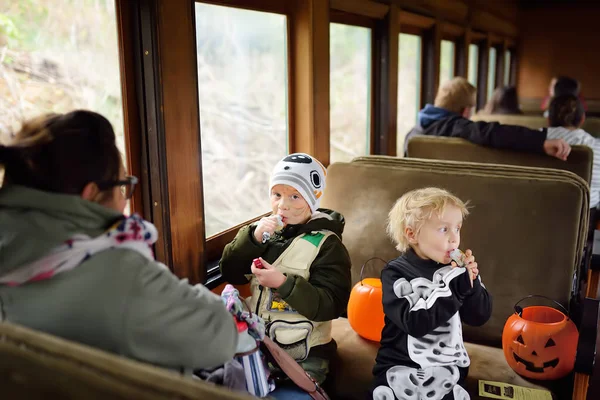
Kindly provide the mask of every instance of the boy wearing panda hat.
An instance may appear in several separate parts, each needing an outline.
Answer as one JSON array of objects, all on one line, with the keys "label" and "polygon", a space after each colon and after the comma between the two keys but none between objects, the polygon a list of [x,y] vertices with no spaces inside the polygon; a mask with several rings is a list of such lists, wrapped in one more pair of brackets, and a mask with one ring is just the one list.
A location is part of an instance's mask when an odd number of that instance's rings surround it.
[{"label": "boy wearing panda hat", "polygon": [[[336,345],[331,336],[331,321],[339,317],[346,308],[351,288],[351,263],[349,255],[341,240],[344,224],[344,217],[335,211],[318,208],[326,185],[326,170],[320,162],[307,154],[296,153],[285,157],[276,165],[271,176],[269,194],[273,214],[241,229],[233,241],[225,247],[220,264],[220,268],[224,279],[233,284],[245,284],[250,277],[252,296],[252,311],[260,315],[267,324],[267,334],[297,361],[320,385],[325,380],[330,360],[336,350]],[[308,395],[288,381],[279,386],[271,395],[277,398],[287,398],[289,392]],[[258,258],[260,262],[258,266],[252,261]]]}]

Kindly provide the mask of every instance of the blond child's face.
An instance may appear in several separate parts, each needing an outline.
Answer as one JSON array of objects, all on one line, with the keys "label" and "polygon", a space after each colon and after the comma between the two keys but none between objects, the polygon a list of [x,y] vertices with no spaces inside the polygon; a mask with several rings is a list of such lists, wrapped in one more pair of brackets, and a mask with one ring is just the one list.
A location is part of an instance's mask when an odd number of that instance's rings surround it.
[{"label": "blond child's face", "polygon": [[271,190],[271,203],[273,214],[280,215],[285,227],[289,224],[293,225],[306,223],[310,218],[312,214],[310,207],[299,192],[291,186],[280,184],[274,186]]},{"label": "blond child's face", "polygon": [[430,259],[442,264],[449,264],[451,261],[450,256],[450,252],[460,246],[460,232],[462,224],[462,212],[457,206],[448,205],[441,215],[433,214],[430,219],[424,222],[419,232],[415,232],[412,228],[408,227],[406,231],[409,243],[419,257],[423,259]]}]

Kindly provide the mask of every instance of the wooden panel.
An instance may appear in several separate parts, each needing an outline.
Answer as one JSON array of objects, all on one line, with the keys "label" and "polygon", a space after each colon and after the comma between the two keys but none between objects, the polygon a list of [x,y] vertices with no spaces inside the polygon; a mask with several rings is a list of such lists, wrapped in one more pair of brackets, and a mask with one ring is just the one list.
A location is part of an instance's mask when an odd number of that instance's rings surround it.
[{"label": "wooden panel", "polygon": [[442,35],[443,39],[451,40],[455,40],[464,35],[465,27],[455,24],[447,22],[443,22],[441,25]]},{"label": "wooden panel", "polygon": [[140,71],[139,87],[140,109],[143,118],[141,124],[141,132],[145,132],[145,138],[142,142],[142,151],[144,155],[142,166],[144,174],[143,179],[147,185],[143,191],[147,214],[151,216],[151,220],[158,230],[158,239],[154,246],[156,259],[170,267],[173,266],[171,248],[169,215],[166,211],[169,203],[165,159],[164,155],[165,143],[165,134],[162,123],[160,78],[159,73],[160,65],[157,39],[156,4],[145,1],[139,3],[139,33],[141,40],[141,49],[134,53],[139,57]]},{"label": "wooden panel", "polygon": [[435,23],[435,19],[433,18],[405,11],[400,11],[398,14],[399,18],[399,22],[401,26],[406,25],[422,29],[429,29],[433,27]]},{"label": "wooden panel", "polygon": [[500,87],[504,86],[504,81],[505,59],[505,54],[506,46],[504,43],[503,45],[496,47],[497,51],[496,64],[496,87]]},{"label": "wooden panel", "polygon": [[427,103],[433,104],[439,84],[439,80],[441,49],[441,36],[440,23],[436,24],[423,35],[423,46],[422,63],[423,67],[422,76],[422,86],[421,105],[423,106]]},{"label": "wooden panel", "polygon": [[259,11],[265,11],[283,14],[287,13],[289,10],[289,6],[287,1],[273,0],[200,0],[200,2],[205,3],[226,6]]},{"label": "wooden panel", "polygon": [[477,108],[478,110],[482,109],[485,105],[487,101],[487,82],[488,78],[489,58],[490,41],[488,39],[483,41],[479,44],[478,67],[477,90]]},{"label": "wooden panel", "polygon": [[158,35],[159,55],[161,62],[162,106],[166,145],[165,149],[168,180],[169,207],[166,211],[170,218],[170,233],[172,248],[172,268],[176,275],[189,278],[192,283],[203,281],[205,273],[202,260],[204,249],[204,226],[200,138],[199,113],[194,20],[194,3],[187,0],[158,0]]},{"label": "wooden panel", "polygon": [[291,151],[308,153],[319,159],[325,166],[329,165],[330,155],[330,145],[329,141],[330,129],[329,102],[330,91],[329,82],[330,67],[329,56],[329,7],[328,2],[319,0],[295,0],[293,9],[290,16],[291,63],[290,67],[291,95],[290,101],[292,113],[291,124]]},{"label": "wooden panel", "polygon": [[335,10],[330,10],[330,15],[329,20],[333,23],[338,23],[365,27],[373,29],[375,24],[375,20],[371,18],[364,16],[355,14],[351,14],[346,12]]},{"label": "wooden panel", "polygon": [[136,64],[135,55],[137,51],[133,41],[137,34],[134,25],[136,14],[133,4],[125,0],[115,0],[118,34],[122,101],[124,121],[124,128],[127,168],[129,174],[139,177],[142,182],[136,188],[130,203],[131,212],[145,216],[142,193],[142,185],[147,184],[142,173],[142,134],[136,87]]},{"label": "wooden panel", "polygon": [[[586,101],[593,99],[600,100],[600,75],[597,70],[600,63],[600,52],[595,51],[595,43],[600,42],[600,29],[598,29],[598,15],[600,15],[600,4],[596,2],[592,3],[581,2],[575,5],[549,6],[522,10],[522,17],[520,27],[520,36],[517,56],[519,60],[518,83],[519,97],[542,98],[548,94],[548,86],[552,77],[558,75],[566,75],[578,79],[581,84],[582,94]],[[557,30],[557,26],[565,25],[565,21],[573,21],[567,30]]]},{"label": "wooden panel", "polygon": [[473,43],[485,40],[487,39],[487,34],[477,31],[471,30],[471,39]]},{"label": "wooden panel", "polygon": [[375,30],[374,75],[374,113],[375,117],[374,133],[372,145],[372,154],[396,155],[397,117],[398,69],[398,57],[400,26],[397,22],[399,18],[399,9],[393,4],[386,19],[378,22]]},{"label": "wooden panel", "polygon": [[472,28],[496,33],[512,37],[516,37],[518,33],[517,27],[515,24],[498,17],[486,11],[482,11],[474,8],[471,15]]},{"label": "wooden panel", "polygon": [[438,17],[444,20],[456,23],[464,23],[468,16],[469,10],[468,5],[461,1],[435,0],[391,0],[390,2],[397,5],[401,9],[434,17]]},{"label": "wooden panel", "polygon": [[367,0],[330,0],[330,5],[331,9],[342,11],[367,17],[377,19],[383,19],[387,14],[389,9],[388,5],[383,4]]},{"label": "wooden panel", "polygon": [[471,29],[467,27],[463,35],[456,42],[455,72],[455,76],[460,76],[468,78],[469,58],[470,45],[472,40]]}]

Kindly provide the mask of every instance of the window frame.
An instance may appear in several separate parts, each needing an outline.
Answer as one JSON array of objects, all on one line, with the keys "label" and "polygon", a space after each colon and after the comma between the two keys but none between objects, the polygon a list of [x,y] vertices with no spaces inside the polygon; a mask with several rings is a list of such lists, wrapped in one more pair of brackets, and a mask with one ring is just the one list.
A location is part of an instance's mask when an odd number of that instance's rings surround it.
[{"label": "window frame", "polygon": [[[400,56],[399,52],[400,40],[400,35],[403,34],[413,35],[419,37],[421,40],[420,48],[421,52],[420,56],[419,87],[418,89],[419,99],[418,109],[420,110],[423,106],[423,100],[422,98],[423,94],[424,76],[423,78],[424,70],[424,43],[425,39],[424,36],[427,29],[425,28],[412,25],[402,24],[404,25],[400,25],[400,29],[398,33],[398,45],[396,49],[398,68],[397,74],[399,75],[400,69]],[[398,157],[403,157],[403,155],[397,155],[397,142],[399,133],[397,127],[397,122],[394,142],[395,144],[394,155]],[[399,99],[398,96],[399,90],[396,91],[396,120],[397,118],[397,111]],[[399,87],[400,83],[398,79],[397,84],[397,90]]]},{"label": "window frame", "polygon": [[[287,119],[288,141],[288,153],[291,153],[294,145],[293,101],[292,86],[293,88],[291,42],[291,30],[290,23],[292,11],[288,2],[281,2],[277,0],[195,0],[192,4],[200,3],[223,6],[238,9],[271,13],[285,16],[287,29],[287,53],[288,89],[287,107],[288,111]],[[269,211],[235,225],[225,230],[205,238],[205,254],[204,254],[206,274],[206,281],[215,281],[219,274],[219,267],[214,265],[220,258],[225,245],[233,240],[241,228],[271,214]],[[202,210],[205,216],[205,206],[203,203]],[[215,282],[216,285],[221,282]]]},{"label": "window frame", "polygon": [[[375,114],[375,92],[374,88],[376,84],[375,75],[375,66],[377,61],[375,51],[376,41],[376,37],[375,33],[377,21],[370,17],[365,15],[353,14],[331,8],[329,16],[329,27],[333,23],[366,28],[371,29],[371,66],[370,70],[371,74],[369,78],[370,89],[369,109],[370,113],[369,117],[369,155],[376,154]],[[331,130],[328,141],[331,142]]]}]

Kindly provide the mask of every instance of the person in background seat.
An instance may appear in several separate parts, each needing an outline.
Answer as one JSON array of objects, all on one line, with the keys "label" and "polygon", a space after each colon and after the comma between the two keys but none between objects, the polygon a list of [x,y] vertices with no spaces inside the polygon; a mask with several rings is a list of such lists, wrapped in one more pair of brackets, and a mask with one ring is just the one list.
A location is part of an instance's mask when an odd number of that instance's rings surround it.
[{"label": "person in background seat", "polygon": [[541,109],[544,110],[544,117],[548,117],[549,108],[549,104],[553,97],[556,97],[564,95],[573,95],[579,98],[585,111],[587,111],[587,106],[582,96],[580,83],[575,79],[565,76],[556,76],[558,77],[553,77],[549,86],[549,94],[542,100]]},{"label": "person in background seat", "polygon": [[553,98],[550,103],[548,121],[549,121],[548,138],[564,140],[571,145],[582,145],[590,147],[593,152],[593,165],[590,189],[590,200],[591,214],[590,223],[594,224],[596,215],[595,211],[600,203],[600,139],[596,138],[581,128],[585,120],[585,113],[583,105],[578,96],[567,94]]},{"label": "person in background seat", "polygon": [[504,87],[499,87],[495,89],[493,95],[484,108],[483,113],[488,114],[519,115],[523,114],[520,108],[516,88],[513,86],[506,86]]},{"label": "person in background seat", "polygon": [[238,338],[236,325],[220,297],[201,285],[192,286],[185,280],[180,280],[163,265],[154,260],[151,246],[157,239],[156,227],[137,216],[125,217],[123,213],[127,201],[131,196],[137,179],[126,175],[111,123],[99,114],[87,111],[75,111],[62,115],[48,115],[26,122],[11,144],[0,147],[0,162],[5,168],[4,184],[0,191],[0,288],[1,320],[18,324],[130,358],[171,369],[187,370],[217,367],[234,357]]},{"label": "person in background seat", "polygon": [[538,153],[543,153],[566,161],[571,148],[563,139],[547,140],[546,130],[534,130],[520,126],[504,125],[497,122],[473,121],[469,120],[476,103],[476,88],[464,78],[456,77],[440,86],[436,96],[434,105],[428,104],[418,113],[418,124],[408,133],[405,143],[405,154],[410,138],[416,135],[459,137],[481,145],[504,149],[508,149]]},{"label": "person in background seat", "polygon": [[[319,208],[320,200],[326,187],[326,169],[319,161],[307,154],[297,153],[285,157],[275,166],[270,181],[269,193],[272,215],[241,228],[234,240],[225,247],[220,264],[222,275],[229,283],[244,284],[250,279],[252,295],[252,311],[262,317],[267,325],[267,334],[304,368],[307,373],[320,385],[324,382],[329,371],[329,363],[336,351],[337,346],[331,335],[331,321],[341,316],[347,306],[351,288],[351,260],[341,238],[345,223],[343,216],[335,211]],[[270,395],[278,399],[311,399],[310,395],[283,377],[281,381]],[[260,264],[253,263],[253,259],[260,259]]]}]

